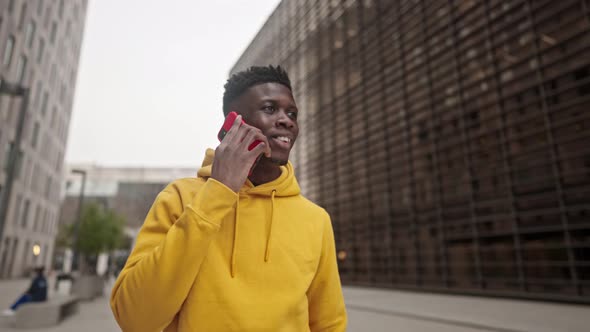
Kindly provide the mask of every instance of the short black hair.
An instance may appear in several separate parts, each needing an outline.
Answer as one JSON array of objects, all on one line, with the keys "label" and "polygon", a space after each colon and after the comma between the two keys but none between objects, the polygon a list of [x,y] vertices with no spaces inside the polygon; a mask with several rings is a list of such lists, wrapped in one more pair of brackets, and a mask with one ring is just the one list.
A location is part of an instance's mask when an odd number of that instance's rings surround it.
[{"label": "short black hair", "polygon": [[242,95],[246,90],[255,85],[267,83],[278,83],[283,85],[292,90],[291,83],[287,73],[281,66],[275,66],[270,65],[266,66],[253,66],[243,71],[234,74],[229,78],[224,86],[223,107],[224,117],[230,113],[229,106],[232,102]]}]

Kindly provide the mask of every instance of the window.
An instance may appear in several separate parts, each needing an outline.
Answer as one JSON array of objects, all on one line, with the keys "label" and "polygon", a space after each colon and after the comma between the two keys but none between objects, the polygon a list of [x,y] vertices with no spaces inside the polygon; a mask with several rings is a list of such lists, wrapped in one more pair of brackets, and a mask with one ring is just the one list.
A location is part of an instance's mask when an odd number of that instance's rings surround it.
[{"label": "window", "polygon": [[39,219],[41,214],[41,206],[39,205],[37,205],[35,215],[33,222],[33,230],[36,231],[38,230],[39,223]]},{"label": "window", "polygon": [[48,175],[46,182],[45,191],[45,196],[48,200],[51,192],[51,188],[52,180],[51,176]]},{"label": "window", "polygon": [[52,44],[56,42],[55,41],[57,33],[57,24],[54,20],[52,23],[50,35],[50,41]]},{"label": "window", "polygon": [[53,231],[55,223],[55,218],[53,214],[52,213],[50,220],[50,222],[48,224],[46,233],[51,234],[53,233]]},{"label": "window", "polygon": [[22,55],[21,55],[17,64],[17,81],[20,83],[22,83],[24,79],[25,75],[27,60],[26,56]]},{"label": "window", "polygon": [[58,10],[59,17],[60,19],[63,18],[64,10],[64,0],[60,0]]},{"label": "window", "polygon": [[69,19],[66,24],[66,33],[65,31],[66,37],[69,37],[71,32],[71,22]]},{"label": "window", "polygon": [[41,222],[40,229],[41,232],[43,233],[47,233],[48,231],[50,219],[51,217],[49,209],[46,209],[44,212],[43,218]]},{"label": "window", "polygon": [[40,101],[41,94],[42,88],[42,81],[40,80],[38,80],[35,89],[34,106],[36,107],[39,105]]},{"label": "window", "polygon": [[43,95],[43,98],[42,102],[41,111],[42,116],[45,116],[47,110],[48,102],[48,93],[46,90]]},{"label": "window", "polygon": [[23,257],[24,265],[27,266],[29,262],[30,252],[30,240],[26,240],[25,244]]},{"label": "window", "polygon": [[[33,172],[31,176],[32,179],[37,179],[37,177],[39,173],[39,167],[36,163],[35,165],[34,163]],[[38,181],[31,181],[30,184],[30,189],[38,188],[37,187],[37,185]]]},{"label": "window", "polygon": [[20,29],[21,29],[24,23],[25,18],[27,9],[27,4],[25,3],[23,3],[21,7],[21,10],[19,18],[18,27]]},{"label": "window", "polygon": [[44,15],[44,19],[43,26],[47,29],[49,26],[49,21],[51,17],[51,12],[52,8],[51,7],[51,3],[46,9]]},{"label": "window", "polygon": [[53,106],[55,107],[52,107],[52,111],[50,123],[50,127],[54,129],[55,123],[56,116],[58,111],[57,112],[57,107]]},{"label": "window", "polygon": [[24,187],[28,187],[30,183],[31,179],[30,173],[32,164],[32,158],[29,158],[24,165],[23,170],[23,179],[22,186]]},{"label": "window", "polygon": [[7,169],[10,159],[10,157],[14,148],[14,143],[12,142],[8,142],[5,148],[4,167],[5,171]]},{"label": "window", "polygon": [[62,83],[60,87],[60,93],[59,97],[60,99],[60,103],[63,105],[65,101],[66,92],[66,88],[65,84]]},{"label": "window", "polygon": [[46,261],[48,249],[48,245],[46,244],[45,243],[42,247],[42,256],[41,265],[46,264]]},{"label": "window", "polygon": [[17,179],[20,175],[23,163],[24,158],[23,153],[23,151],[19,149],[19,150],[17,153],[15,165],[14,176],[15,179]]},{"label": "window", "polygon": [[21,226],[24,228],[26,228],[28,223],[28,217],[30,205],[30,200],[28,199],[27,198],[24,202],[22,214]]},{"label": "window", "polygon": [[11,61],[15,40],[13,36],[10,36],[7,40],[4,51],[3,58],[3,65],[9,65]]},{"label": "window", "polygon": [[37,14],[40,15],[42,14],[43,8],[43,1],[41,0],[36,0],[38,1]]},{"label": "window", "polygon": [[60,167],[63,156],[63,152],[59,152],[56,160],[56,171],[58,172],[60,171]]},{"label": "window", "polygon": [[54,85],[55,87],[55,83],[57,75],[56,72],[57,72],[56,65],[54,62],[51,66],[49,79],[49,83],[53,89]]},{"label": "window", "polygon": [[15,211],[14,219],[14,224],[16,224],[20,217],[21,208],[22,200],[22,195],[18,194],[16,199],[14,207]]},{"label": "window", "polygon": [[34,40],[34,36],[36,28],[34,21],[32,21],[27,24],[26,33],[25,44],[26,42],[27,47],[31,48]]},{"label": "window", "polygon": [[38,64],[41,64],[43,56],[45,44],[45,42],[43,38],[40,38],[39,40],[39,44],[37,56],[37,60],[36,60]]},{"label": "window", "polygon": [[34,125],[34,127],[31,140],[31,146],[34,148],[36,148],[38,141],[39,132],[40,126],[38,122],[37,121]]}]

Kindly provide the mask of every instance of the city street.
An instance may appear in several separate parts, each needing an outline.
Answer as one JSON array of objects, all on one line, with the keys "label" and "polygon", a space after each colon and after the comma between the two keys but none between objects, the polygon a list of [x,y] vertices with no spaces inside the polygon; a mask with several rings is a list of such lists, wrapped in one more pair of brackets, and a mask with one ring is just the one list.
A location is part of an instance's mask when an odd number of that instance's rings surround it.
[{"label": "city street", "polygon": [[[344,291],[349,313],[349,332],[387,332],[391,331],[402,332],[473,332],[490,331],[513,332],[578,332],[587,331],[587,318],[590,314],[590,307],[503,299],[494,299],[463,296],[438,295],[433,294],[346,287]],[[82,331],[87,332],[103,332],[120,331],[111,314],[107,296],[92,301],[81,303],[79,313],[66,319],[58,326],[47,329],[33,329],[27,331],[66,332]],[[0,307],[6,308],[28,284],[27,280],[0,281]],[[0,331],[5,332],[19,331],[11,326],[14,318],[0,317]]]}]

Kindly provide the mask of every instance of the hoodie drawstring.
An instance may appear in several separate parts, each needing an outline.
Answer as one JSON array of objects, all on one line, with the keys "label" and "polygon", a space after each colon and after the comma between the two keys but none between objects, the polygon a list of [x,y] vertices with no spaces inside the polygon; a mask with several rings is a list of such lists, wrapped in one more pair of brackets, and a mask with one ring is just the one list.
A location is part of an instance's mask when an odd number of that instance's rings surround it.
[{"label": "hoodie drawstring", "polygon": [[[233,240],[232,247],[231,259],[230,270],[231,277],[234,278],[236,274],[236,250],[238,239],[239,217],[239,196],[236,203],[235,216],[235,223]],[[275,198],[276,190],[273,190],[271,196],[271,216],[269,228],[269,232],[267,238],[264,261],[268,262],[270,255],[270,250],[272,235],[274,219],[275,202]]]},{"label": "hoodie drawstring", "polygon": [[239,213],[239,193],[238,195],[238,199],[236,203],[235,217],[235,221],[234,234],[232,246],[231,260],[230,273],[232,278],[236,277],[235,276],[235,260],[237,241],[238,235]]},{"label": "hoodie drawstring", "polygon": [[271,217],[268,236],[267,241],[264,261],[267,262],[269,258],[270,254],[270,249],[272,234],[273,227],[274,215],[275,205],[274,207],[275,202],[274,198],[275,198],[276,191],[274,188],[271,195]]}]

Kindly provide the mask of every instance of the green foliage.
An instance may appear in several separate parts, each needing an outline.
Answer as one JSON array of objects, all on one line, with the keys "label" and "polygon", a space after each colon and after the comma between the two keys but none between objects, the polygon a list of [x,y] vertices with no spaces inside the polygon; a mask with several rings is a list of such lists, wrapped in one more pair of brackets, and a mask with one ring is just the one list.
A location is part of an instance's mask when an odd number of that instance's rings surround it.
[{"label": "green foliage", "polygon": [[[108,252],[119,248],[123,242],[123,229],[125,222],[124,218],[118,215],[113,210],[104,209],[100,206],[96,204],[89,204],[84,207],[80,224],[79,235],[77,249],[80,253],[86,256],[96,255],[102,252]],[[72,235],[68,238],[73,239],[73,228],[65,231]]]},{"label": "green foliage", "polygon": [[73,225],[61,225],[61,226],[56,237],[55,244],[56,248],[67,248],[72,247],[73,237]]}]

